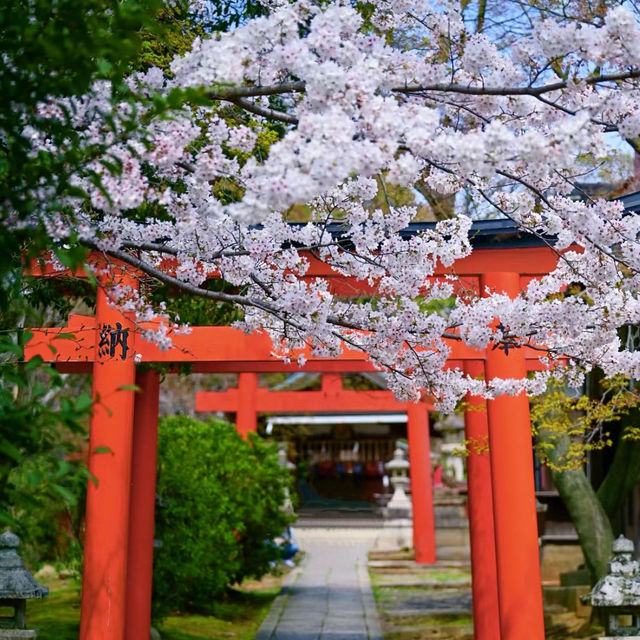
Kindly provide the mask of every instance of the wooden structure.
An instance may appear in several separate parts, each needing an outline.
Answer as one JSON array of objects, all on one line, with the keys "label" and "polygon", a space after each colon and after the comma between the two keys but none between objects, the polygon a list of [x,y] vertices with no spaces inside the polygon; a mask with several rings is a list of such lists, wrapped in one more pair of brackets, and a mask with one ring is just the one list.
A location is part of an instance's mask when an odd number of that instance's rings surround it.
[{"label": "wooden structure", "polygon": [[395,413],[404,411],[407,415],[407,433],[411,468],[412,486],[414,547],[416,563],[433,564],[436,560],[431,474],[428,410],[432,406],[425,402],[399,402],[389,390],[344,390],[340,373],[323,373],[320,391],[271,391],[258,385],[257,373],[240,373],[238,379],[238,388],[218,392],[204,391],[197,392],[195,407],[197,412],[222,411],[236,413],[236,426],[243,437],[257,429],[257,418],[259,413],[321,413],[329,411],[361,413],[365,411]]},{"label": "wooden structure", "polygon": [[[95,403],[90,430],[90,471],[98,480],[97,486],[89,482],[80,640],[141,640],[149,629],[159,376],[152,371],[144,371],[137,363],[192,363],[194,371],[299,371],[299,367],[274,360],[268,339],[261,335],[245,335],[229,328],[197,327],[188,335],[175,336],[173,349],[165,352],[141,339],[134,321],[110,305],[104,288],[99,288],[95,317],[71,317],[67,328],[34,330],[25,357],[39,355],[68,372],[92,372]],[[537,534],[529,408],[525,394],[487,401],[468,398],[478,409],[466,414],[466,438],[482,442],[488,438],[491,453],[472,450],[468,460],[469,506],[475,640],[540,640],[544,637]],[[471,256],[439,270],[435,278],[455,272],[466,287],[481,292],[489,290],[514,297],[529,280],[553,270],[558,257],[554,251],[529,236],[522,235],[507,220],[473,224],[472,236],[476,249]],[[472,376],[521,378],[538,365],[536,353],[523,349],[475,351],[453,341],[448,366],[464,368]],[[406,407],[411,414],[412,469],[430,469],[429,450],[424,444],[429,420],[423,406]],[[347,351],[339,360],[309,359],[303,371],[353,371],[372,370],[359,352]],[[344,295],[368,289],[365,284],[346,279],[316,261],[309,276],[327,277],[333,290]],[[115,283],[138,286],[130,270],[113,264],[109,276],[103,276],[102,286]],[[60,275],[45,269],[40,275]]]}]

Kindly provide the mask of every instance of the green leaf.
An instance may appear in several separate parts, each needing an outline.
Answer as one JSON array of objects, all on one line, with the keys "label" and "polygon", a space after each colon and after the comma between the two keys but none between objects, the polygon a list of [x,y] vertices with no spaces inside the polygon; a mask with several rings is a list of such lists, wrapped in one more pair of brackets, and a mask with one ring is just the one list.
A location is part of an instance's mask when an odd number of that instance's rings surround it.
[{"label": "green leaf", "polygon": [[79,268],[86,260],[88,253],[88,248],[76,245],[66,249],[56,249],[55,254],[62,264],[71,269]]},{"label": "green leaf", "polygon": [[30,486],[34,487],[38,486],[41,482],[43,477],[42,473],[38,471],[28,471],[25,475],[27,481]]},{"label": "green leaf", "polygon": [[126,385],[122,385],[117,388],[118,391],[132,391],[137,392],[141,391],[140,387],[134,384],[124,384]]},{"label": "green leaf", "polygon": [[109,453],[113,454],[113,452],[109,447],[105,446],[99,446],[95,448],[94,448],[92,452],[92,453],[96,454]]},{"label": "green leaf", "polygon": [[0,451],[12,459],[17,462],[21,461],[23,456],[20,450],[13,444],[6,439],[2,439],[0,442]]},{"label": "green leaf", "polygon": [[68,504],[73,505],[77,502],[76,496],[67,488],[61,485],[55,483],[51,485],[51,489],[56,493],[62,497]]},{"label": "green leaf", "polygon": [[76,399],[74,405],[75,411],[81,413],[87,411],[91,407],[93,403],[93,399],[90,394],[86,393],[81,393]]}]

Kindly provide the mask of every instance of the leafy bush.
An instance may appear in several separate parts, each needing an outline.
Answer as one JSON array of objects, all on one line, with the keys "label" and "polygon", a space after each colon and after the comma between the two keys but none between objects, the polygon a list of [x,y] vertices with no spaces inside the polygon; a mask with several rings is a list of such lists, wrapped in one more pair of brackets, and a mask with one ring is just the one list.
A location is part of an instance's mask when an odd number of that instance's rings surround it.
[{"label": "leafy bush", "polygon": [[60,451],[58,459],[50,452],[29,458],[11,472],[9,498],[10,504],[11,528],[21,539],[20,553],[28,567],[35,571],[43,562],[82,571],[82,531],[88,474],[88,470],[83,460],[78,458],[67,460]]},{"label": "leafy bush", "polygon": [[156,537],[163,542],[154,556],[154,617],[159,618],[173,610],[206,612],[210,610],[212,600],[225,592],[227,586],[248,577],[258,577],[265,574],[280,552],[273,540],[282,533],[290,518],[281,509],[285,499],[285,489],[290,483],[290,474],[278,464],[276,447],[255,436],[245,443],[231,424],[213,420],[202,422],[186,416],[174,416],[161,420],[159,431],[157,492],[160,500],[156,520]]}]

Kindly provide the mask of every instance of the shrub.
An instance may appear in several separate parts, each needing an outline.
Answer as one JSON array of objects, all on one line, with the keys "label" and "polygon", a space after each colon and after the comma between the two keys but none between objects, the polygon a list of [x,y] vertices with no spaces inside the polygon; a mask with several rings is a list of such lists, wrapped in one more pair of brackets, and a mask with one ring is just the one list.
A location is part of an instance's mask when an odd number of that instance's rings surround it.
[{"label": "shrub", "polygon": [[211,420],[204,422],[185,416],[175,416],[161,420],[159,431],[157,492],[159,499],[156,521],[156,536],[162,543],[154,558],[154,617],[159,618],[173,610],[203,612],[210,611],[212,600],[224,593],[227,586],[248,577],[260,577],[269,570],[270,563],[278,557],[279,550],[272,540],[281,534],[290,519],[281,509],[285,498],[285,489],[291,481],[289,473],[278,465],[276,448],[256,436],[245,442],[237,433],[234,426],[223,422]]}]

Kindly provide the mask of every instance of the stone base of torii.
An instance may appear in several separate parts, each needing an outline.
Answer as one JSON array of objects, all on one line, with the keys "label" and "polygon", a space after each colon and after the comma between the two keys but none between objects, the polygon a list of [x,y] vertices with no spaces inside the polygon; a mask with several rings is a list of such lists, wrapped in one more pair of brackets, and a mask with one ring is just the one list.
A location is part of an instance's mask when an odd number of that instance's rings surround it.
[{"label": "stone base of torii", "polygon": [[[85,640],[139,640],[148,634],[150,619],[158,396],[159,376],[135,363],[192,362],[196,371],[248,371],[299,370],[294,366],[275,362],[265,335],[246,335],[225,327],[197,327],[188,335],[175,337],[173,350],[164,352],[140,339],[131,319],[110,305],[104,290],[99,287],[95,318],[72,317],[67,328],[34,330],[25,357],[40,355],[66,372],[92,371],[95,405],[91,421],[89,470],[98,480],[98,484],[89,483],[88,491],[80,639]],[[471,449],[468,459],[469,510],[475,640],[542,640],[544,634],[528,399],[522,394],[514,397],[505,396],[486,402],[473,397],[466,400],[476,408],[465,413],[466,438],[473,442],[489,441],[490,452]],[[524,349],[473,351],[454,341],[449,366],[462,366],[469,375],[480,377],[523,378],[536,357],[533,353],[528,364]],[[412,473],[430,470],[427,406],[422,403],[407,407]],[[309,358],[306,371],[354,371],[371,370],[360,353],[349,352],[338,361],[320,361]],[[521,274],[514,272],[493,272],[480,275],[480,286],[515,296],[521,287]],[[427,526],[415,521],[414,542],[418,558],[432,563],[434,543],[432,512]],[[414,493],[430,497],[430,474],[425,471],[423,487],[414,475]],[[116,278],[136,286],[125,270]]]}]

